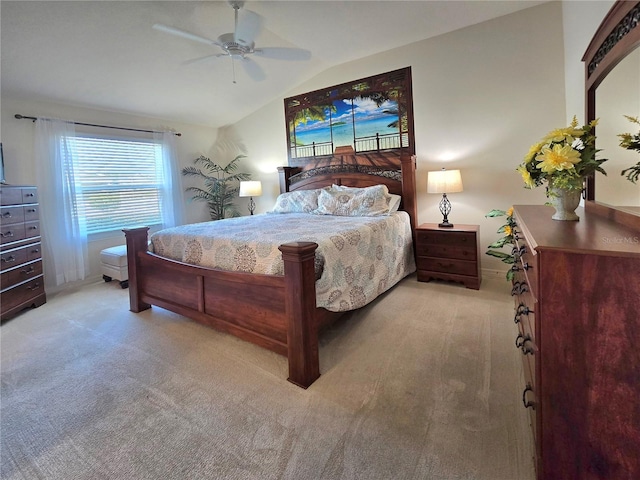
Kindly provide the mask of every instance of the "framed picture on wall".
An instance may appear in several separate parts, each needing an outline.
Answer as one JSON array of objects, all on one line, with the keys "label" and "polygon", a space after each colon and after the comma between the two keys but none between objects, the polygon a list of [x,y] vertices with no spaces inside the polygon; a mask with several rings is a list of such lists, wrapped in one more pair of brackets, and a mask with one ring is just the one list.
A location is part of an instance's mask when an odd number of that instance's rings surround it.
[{"label": "framed picture on wall", "polygon": [[384,166],[399,165],[400,155],[411,155],[415,154],[411,78],[411,67],[348,82],[288,98],[284,100],[289,165],[296,166],[348,163],[353,156],[366,157],[374,165]]}]

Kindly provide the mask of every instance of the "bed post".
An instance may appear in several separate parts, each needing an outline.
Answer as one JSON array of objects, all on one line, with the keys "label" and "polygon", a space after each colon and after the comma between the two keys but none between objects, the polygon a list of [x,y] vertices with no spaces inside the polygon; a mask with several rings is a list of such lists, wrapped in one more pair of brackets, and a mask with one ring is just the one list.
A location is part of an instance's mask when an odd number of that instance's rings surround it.
[{"label": "bed post", "polygon": [[285,290],[287,325],[287,343],[289,370],[289,381],[303,388],[307,388],[320,376],[319,367],[318,344],[318,326],[315,320],[316,302],[315,279],[315,251],[319,245],[312,242],[294,242],[279,246],[284,264]]},{"label": "bed post", "polygon": [[410,215],[412,231],[415,232],[415,228],[417,224],[416,177],[415,179],[416,161],[416,156],[414,155],[408,156],[403,154],[401,157],[402,171],[402,189],[403,209]]},{"label": "bed post", "polygon": [[130,311],[135,312],[139,312],[150,308],[151,305],[140,300],[141,288],[139,283],[140,279],[138,274],[139,266],[139,252],[146,252],[148,248],[148,233],[149,227],[139,227],[141,228],[125,229],[123,231],[126,239],[128,272],[129,294],[130,304]]}]

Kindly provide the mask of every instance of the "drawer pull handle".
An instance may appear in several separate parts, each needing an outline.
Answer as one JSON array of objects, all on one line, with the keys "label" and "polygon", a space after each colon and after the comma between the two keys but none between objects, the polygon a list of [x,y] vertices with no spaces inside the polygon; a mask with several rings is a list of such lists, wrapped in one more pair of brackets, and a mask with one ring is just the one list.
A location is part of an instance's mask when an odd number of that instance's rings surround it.
[{"label": "drawer pull handle", "polygon": [[35,249],[32,249],[30,253],[35,254],[41,253],[40,252],[38,248],[33,248]]},{"label": "drawer pull handle", "polygon": [[444,264],[440,262],[437,262],[437,265],[442,268],[453,268],[454,266],[454,265],[450,263],[448,264]]},{"label": "drawer pull handle", "polygon": [[514,263],[511,268],[511,269],[513,272],[517,272],[522,270],[523,269],[516,264],[518,263]]},{"label": "drawer pull handle", "polygon": [[31,208],[26,211],[29,213],[35,213],[37,210],[35,208]]},{"label": "drawer pull handle", "polygon": [[527,263],[529,262],[525,262],[523,265],[523,269],[526,270],[528,270],[533,267]]},{"label": "drawer pull handle", "polygon": [[25,196],[28,197],[33,197],[36,195],[33,193],[26,193]]},{"label": "drawer pull handle", "polygon": [[21,273],[28,275],[34,272],[35,272],[35,268],[32,266],[30,266],[29,269],[24,270],[26,269],[21,270]]},{"label": "drawer pull handle", "polygon": [[524,342],[525,338],[520,332],[516,337],[515,344],[517,348],[521,348]]},{"label": "drawer pull handle", "polygon": [[40,283],[38,282],[34,284],[32,285],[34,286],[27,286],[27,289],[30,290],[38,290],[40,287]]},{"label": "drawer pull handle", "polygon": [[529,307],[522,303],[520,304],[519,304],[516,310],[516,313],[518,316],[523,315],[527,315],[530,313],[535,313],[534,311],[529,308]]},{"label": "drawer pull handle", "polygon": [[13,255],[9,255],[11,256],[1,258],[1,261],[5,263],[11,263],[16,261],[17,257]]},{"label": "drawer pull handle", "polygon": [[531,408],[535,411],[535,402],[526,400],[526,396],[527,392],[532,391],[534,390],[528,382],[523,392],[522,398],[523,404],[525,408]]},{"label": "drawer pull handle", "polygon": [[31,230],[38,230],[38,226],[34,225],[33,225],[28,228]]},{"label": "drawer pull handle", "polygon": [[4,212],[3,214],[3,218],[12,218],[12,216],[11,212]]},{"label": "drawer pull handle", "polygon": [[512,286],[511,294],[512,296],[519,295],[523,293],[528,292],[529,290],[528,283],[524,282],[517,281],[513,283],[513,288]]},{"label": "drawer pull handle", "polygon": [[14,233],[11,231],[6,231],[8,232],[4,232],[0,235],[4,238],[9,238],[14,236]]},{"label": "drawer pull handle", "polygon": [[521,316],[524,315],[529,315],[529,313],[533,313],[535,312],[525,305],[526,304],[520,303],[516,309],[516,312],[514,318],[514,323],[518,324],[521,320]]},{"label": "drawer pull handle", "polygon": [[521,347],[522,353],[525,355],[533,355],[535,352],[533,347],[531,346],[525,346],[526,343],[529,342],[533,345],[533,341],[532,340],[529,336],[526,336],[523,341]]}]

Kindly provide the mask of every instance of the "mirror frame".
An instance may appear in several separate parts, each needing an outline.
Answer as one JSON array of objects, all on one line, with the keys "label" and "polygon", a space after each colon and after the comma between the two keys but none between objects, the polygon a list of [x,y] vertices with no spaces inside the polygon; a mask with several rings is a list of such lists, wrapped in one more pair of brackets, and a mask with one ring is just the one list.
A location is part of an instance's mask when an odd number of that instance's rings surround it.
[{"label": "mirror frame", "polygon": [[[617,0],[605,17],[592,39],[582,59],[585,64],[585,113],[586,123],[596,119],[596,89],[615,66],[634,50],[640,46],[640,1]],[[595,201],[595,174],[587,179],[586,190],[585,209],[620,221],[636,228],[640,228],[640,216]]]}]

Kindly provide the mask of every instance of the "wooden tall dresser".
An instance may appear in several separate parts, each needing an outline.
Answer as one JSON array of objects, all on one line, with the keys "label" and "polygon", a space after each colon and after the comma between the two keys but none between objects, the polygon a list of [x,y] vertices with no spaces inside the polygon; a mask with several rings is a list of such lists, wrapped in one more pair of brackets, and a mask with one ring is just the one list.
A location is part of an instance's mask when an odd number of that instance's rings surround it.
[{"label": "wooden tall dresser", "polygon": [[516,300],[514,321],[520,326],[516,344],[522,351],[526,384],[523,388],[523,405],[530,410],[537,452],[537,479],[640,479],[640,231],[579,209],[580,221],[555,221],[551,219],[553,208],[543,206],[515,206],[514,213],[516,228],[516,259],[512,293]]},{"label": "wooden tall dresser", "polygon": [[1,269],[0,314],[2,321],[10,317],[22,310],[29,307],[37,307],[45,303],[46,299],[44,284],[39,216],[38,191],[36,187],[30,186],[14,186],[2,185],[0,189],[1,211],[0,217],[1,225],[0,239],[1,243],[0,259]]}]

